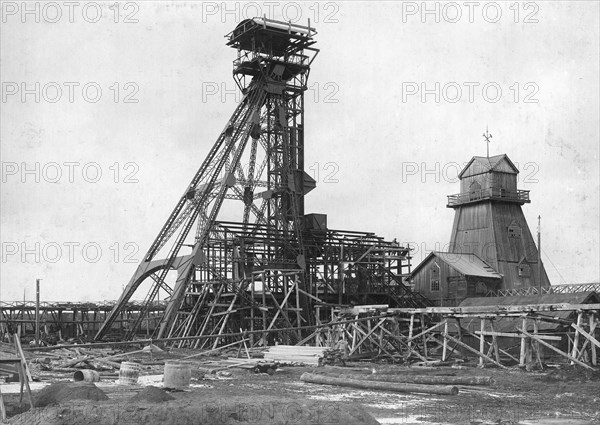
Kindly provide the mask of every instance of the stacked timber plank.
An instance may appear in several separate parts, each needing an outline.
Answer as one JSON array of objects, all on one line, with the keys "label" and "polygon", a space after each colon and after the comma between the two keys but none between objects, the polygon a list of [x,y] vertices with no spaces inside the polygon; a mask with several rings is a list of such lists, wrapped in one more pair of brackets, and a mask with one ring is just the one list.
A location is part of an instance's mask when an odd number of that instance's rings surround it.
[{"label": "stacked timber plank", "polygon": [[264,359],[267,360],[277,362],[281,364],[301,364],[317,366],[320,364],[320,359],[324,358],[324,352],[328,349],[325,347],[310,347],[283,345],[271,346],[265,354]]}]

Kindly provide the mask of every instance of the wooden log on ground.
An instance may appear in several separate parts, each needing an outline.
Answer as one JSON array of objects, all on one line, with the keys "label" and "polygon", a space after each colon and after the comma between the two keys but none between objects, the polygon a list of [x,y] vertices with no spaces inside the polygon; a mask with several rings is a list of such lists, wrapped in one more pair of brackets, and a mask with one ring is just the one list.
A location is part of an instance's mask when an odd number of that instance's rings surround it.
[{"label": "wooden log on ground", "polygon": [[490,385],[494,383],[493,379],[490,377],[476,376],[478,377],[458,376],[441,376],[419,375],[401,375],[365,374],[353,374],[345,373],[327,372],[322,376],[327,376],[355,380],[369,380],[387,382],[406,383],[436,385]]},{"label": "wooden log on ground", "polygon": [[371,390],[379,390],[406,393],[420,393],[446,395],[454,395],[458,394],[458,388],[453,386],[427,385],[423,385],[400,383],[386,382],[363,379],[350,379],[330,377],[322,375],[308,373],[304,373],[300,379],[305,382],[319,384],[333,385]]},{"label": "wooden log on ground", "polygon": [[69,368],[74,366],[82,362],[84,362],[91,359],[91,356],[82,356],[84,357],[79,357],[62,363],[57,366],[57,367],[62,368]]},{"label": "wooden log on ground", "polygon": [[118,369],[120,369],[121,365],[120,363],[109,361],[111,360],[106,360],[102,358],[94,358],[93,361]]}]

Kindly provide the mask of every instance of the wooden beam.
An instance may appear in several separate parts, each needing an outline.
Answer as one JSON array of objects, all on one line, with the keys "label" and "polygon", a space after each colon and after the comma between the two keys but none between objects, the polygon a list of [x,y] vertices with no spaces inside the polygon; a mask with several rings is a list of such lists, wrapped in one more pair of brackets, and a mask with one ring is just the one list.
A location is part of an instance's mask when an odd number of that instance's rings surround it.
[{"label": "wooden beam", "polygon": [[297,291],[310,298],[314,300],[319,303],[323,303],[324,302],[320,299],[305,291],[299,288],[297,288]]},{"label": "wooden beam", "polygon": [[[597,323],[594,319],[594,314],[589,314],[589,321],[590,333],[591,335],[595,335],[595,329],[597,325]],[[597,366],[597,353],[596,346],[592,345],[591,348],[591,361],[593,366]]]},{"label": "wooden beam", "polygon": [[473,353],[498,366],[503,369],[508,369],[507,367],[497,362],[493,359],[480,352],[459,340],[448,335],[447,338],[452,341],[453,341],[464,348]]},{"label": "wooden beam", "polygon": [[[522,338],[521,340],[520,347],[520,353],[519,366],[524,368],[525,364],[526,350],[526,346],[528,342],[526,338]],[[525,329],[527,328],[527,318],[523,316],[522,323],[522,328]]]},{"label": "wooden beam", "polygon": [[446,339],[448,332],[448,318],[443,321],[444,324],[443,339],[442,360],[442,361],[446,361],[447,357],[447,337]]},{"label": "wooden beam", "polygon": [[429,361],[424,357],[417,351],[412,348],[408,343],[404,341],[400,338],[394,335],[388,330],[384,327],[381,328],[384,333],[386,333],[401,344],[405,346],[411,353],[415,355],[423,361]]},{"label": "wooden beam", "polygon": [[[349,353],[350,356],[366,341],[379,326],[385,322],[385,319],[381,319],[372,329],[367,332],[369,333],[364,334],[364,336]],[[352,324],[353,327],[357,327],[357,324]]]},{"label": "wooden beam", "polygon": [[[468,335],[470,335],[476,338],[476,335],[473,333],[464,328],[460,327],[459,328],[459,334],[462,334],[462,330],[463,331]],[[506,351],[502,349],[499,350],[499,351],[512,359],[518,362],[519,360]],[[487,344],[490,345],[492,344],[486,341]]]},{"label": "wooden beam", "polygon": [[[394,356],[387,350],[386,350],[380,342],[372,338],[372,335],[373,331],[378,327],[385,321],[385,319],[381,319],[383,320],[374,328],[368,333],[358,327],[355,327],[356,331],[357,330],[364,335],[375,345],[376,345],[384,352],[390,357],[393,359]],[[356,348],[357,349],[364,341],[364,339],[363,339]],[[380,328],[380,329],[385,330],[385,328],[381,327]]]},{"label": "wooden beam", "polygon": [[578,325],[574,324],[570,325],[575,329],[582,335],[588,339],[593,345],[600,348],[600,343],[599,341],[595,339],[595,337],[591,335]]},{"label": "wooden beam", "polygon": [[[423,332],[421,332],[423,340],[423,353],[425,357],[428,357],[427,338],[426,333],[424,330]],[[421,329],[425,329],[425,320],[424,315],[421,315],[420,319],[421,325]]]},{"label": "wooden beam", "polygon": [[443,325],[447,321],[443,320],[445,321],[440,322],[433,326],[423,331],[418,334],[408,338],[407,341],[408,342],[412,341],[422,336]]},{"label": "wooden beam", "polygon": [[414,314],[411,314],[410,319],[409,329],[408,342],[408,346],[409,350],[412,350],[412,342],[411,344],[413,334],[414,318]]},{"label": "wooden beam", "polygon": [[[480,351],[481,355],[479,358],[479,367],[483,368],[485,364],[484,359],[483,353],[485,348],[485,335],[483,335],[484,330],[485,332],[485,326],[486,320],[487,319],[483,318],[480,321],[480,326],[481,330],[479,338],[479,353]],[[486,354],[485,358],[486,357],[490,358]]]},{"label": "wooden beam", "polygon": [[[492,342],[495,354],[495,358],[498,363],[500,363],[500,356],[498,343],[496,335],[492,335]],[[490,326],[492,333],[496,331],[495,330],[493,320],[490,320]]]},{"label": "wooden beam", "polygon": [[576,310],[589,311],[600,310],[600,304],[578,304],[560,303],[558,304],[545,304],[513,305],[508,306],[500,305],[478,306],[456,307],[433,307],[416,309],[406,308],[390,308],[387,312],[394,313],[417,314],[444,314],[448,315],[461,314],[470,314],[474,315],[481,314],[523,313],[536,312],[559,311],[578,311]]},{"label": "wooden beam", "polygon": [[577,358],[579,341],[579,331],[576,329],[582,327],[581,326],[582,322],[582,312],[579,312],[578,315],[577,320],[577,324],[575,327],[576,330],[575,333],[572,352],[571,356],[576,359]]},{"label": "wooden beam", "polygon": [[[524,335],[517,333],[498,332],[494,331],[484,331],[483,334],[487,336],[494,336],[516,338],[527,338]],[[546,340],[550,340],[559,341],[563,339],[560,336],[544,335],[538,335],[538,338]],[[479,335],[483,332],[479,331],[475,331],[475,334]]]},{"label": "wooden beam", "polygon": [[563,352],[557,348],[546,342],[540,339],[524,330],[518,329],[522,332],[527,336],[533,339],[535,339],[541,344],[547,347],[561,355],[576,363],[585,368],[590,370],[594,370],[592,367],[578,360],[572,356],[567,353]]},{"label": "wooden beam", "polygon": [[209,354],[210,353],[224,349],[232,346],[237,345],[243,342],[249,341],[249,338],[246,338],[239,341],[222,346],[215,349],[212,349],[205,351],[181,358],[181,360],[189,359],[192,358]]}]

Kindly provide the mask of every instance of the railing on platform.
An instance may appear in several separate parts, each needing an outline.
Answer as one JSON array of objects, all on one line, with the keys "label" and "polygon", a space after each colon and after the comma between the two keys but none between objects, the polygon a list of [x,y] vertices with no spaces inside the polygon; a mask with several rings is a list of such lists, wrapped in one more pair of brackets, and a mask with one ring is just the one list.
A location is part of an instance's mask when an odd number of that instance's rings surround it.
[{"label": "railing on platform", "polygon": [[447,207],[486,200],[498,200],[522,203],[528,203],[530,202],[528,190],[514,190],[514,191],[493,187],[491,188],[481,189],[452,195],[448,195],[448,200]]},{"label": "railing on platform", "polygon": [[485,295],[488,297],[515,296],[533,295],[556,294],[564,294],[584,292],[594,291],[600,293],[600,283],[586,283],[582,284],[573,284],[555,285],[548,287],[541,288],[533,287],[494,291],[490,291]]}]

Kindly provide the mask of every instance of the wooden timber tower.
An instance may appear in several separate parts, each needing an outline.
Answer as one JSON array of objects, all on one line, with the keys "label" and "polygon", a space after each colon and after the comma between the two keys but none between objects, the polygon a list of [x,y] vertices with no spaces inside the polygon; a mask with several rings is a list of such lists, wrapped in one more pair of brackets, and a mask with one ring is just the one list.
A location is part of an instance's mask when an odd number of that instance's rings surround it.
[{"label": "wooden timber tower", "polygon": [[451,235],[450,253],[474,254],[494,269],[503,278],[496,290],[521,289],[532,287],[550,287],[549,281],[521,207],[530,202],[529,191],[517,189],[517,175],[519,171],[506,154],[489,157],[474,156],[459,174],[461,193],[448,196],[447,207],[455,209],[455,217]]}]

